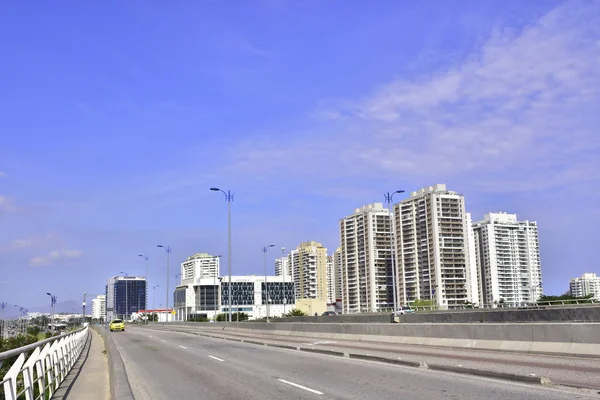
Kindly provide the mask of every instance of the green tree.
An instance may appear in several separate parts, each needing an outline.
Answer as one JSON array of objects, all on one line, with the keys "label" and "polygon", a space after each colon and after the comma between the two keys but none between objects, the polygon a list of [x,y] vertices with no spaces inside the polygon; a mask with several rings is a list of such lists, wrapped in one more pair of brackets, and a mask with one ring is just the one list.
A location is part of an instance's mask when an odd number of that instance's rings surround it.
[{"label": "green tree", "polygon": [[228,314],[226,313],[220,313],[215,316],[215,320],[218,322],[224,322],[228,321]]},{"label": "green tree", "polygon": [[41,329],[37,326],[32,326],[27,329],[27,333],[32,336],[37,337],[41,331]]},{"label": "green tree", "polygon": [[193,314],[188,317],[188,321],[191,322],[208,322],[209,320],[210,319],[203,315],[193,315]]},{"label": "green tree", "polygon": [[409,304],[413,307],[426,307],[435,308],[435,300],[417,299],[412,302]]},{"label": "green tree", "polygon": [[305,316],[309,315],[307,313],[299,309],[294,308],[294,309],[291,310],[287,312],[285,316],[288,317]]},{"label": "green tree", "polygon": [[245,321],[249,319],[249,315],[243,312],[235,312],[237,313],[232,313],[232,321]]}]

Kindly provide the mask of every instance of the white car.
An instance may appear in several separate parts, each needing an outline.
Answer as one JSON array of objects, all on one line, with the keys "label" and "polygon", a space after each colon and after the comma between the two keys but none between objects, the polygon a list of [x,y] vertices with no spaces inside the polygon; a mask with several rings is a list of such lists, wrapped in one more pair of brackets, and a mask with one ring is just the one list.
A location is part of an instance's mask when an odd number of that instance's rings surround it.
[{"label": "white car", "polygon": [[412,313],[416,312],[411,308],[407,306],[402,306],[404,307],[400,307],[395,313],[396,316]]}]

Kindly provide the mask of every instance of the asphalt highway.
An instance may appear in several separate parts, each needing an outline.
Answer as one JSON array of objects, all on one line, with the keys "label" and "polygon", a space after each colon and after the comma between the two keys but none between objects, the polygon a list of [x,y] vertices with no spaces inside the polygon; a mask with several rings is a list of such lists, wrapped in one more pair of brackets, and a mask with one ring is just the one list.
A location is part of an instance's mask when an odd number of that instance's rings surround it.
[{"label": "asphalt highway", "polygon": [[305,336],[274,334],[267,331],[245,331],[209,329],[210,324],[197,324],[197,326],[166,325],[148,329],[160,329],[199,332],[247,340],[259,340],[266,343],[282,344],[319,349],[361,354],[448,366],[460,366],[467,368],[526,376],[548,377],[553,383],[569,386],[591,388],[600,391],[600,358],[588,358],[533,354],[467,349],[445,348],[426,346],[416,346],[388,343],[351,340],[316,338]]},{"label": "asphalt highway", "polygon": [[110,333],[124,362],[130,384],[136,399],[208,399],[212,400],[259,399],[358,399],[363,400],[408,399],[514,399],[581,399],[598,398],[597,394],[501,381],[429,370],[412,368],[255,345],[181,333],[130,327],[127,331]]}]

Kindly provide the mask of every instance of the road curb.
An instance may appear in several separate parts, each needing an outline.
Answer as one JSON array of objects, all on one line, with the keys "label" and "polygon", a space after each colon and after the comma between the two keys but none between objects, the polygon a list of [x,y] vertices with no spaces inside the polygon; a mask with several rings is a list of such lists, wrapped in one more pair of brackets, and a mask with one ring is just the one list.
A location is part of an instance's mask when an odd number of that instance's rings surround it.
[{"label": "road curb", "polygon": [[134,398],[122,358],[111,336],[106,334],[106,328],[102,327],[97,330],[103,337],[107,355],[109,374],[110,391],[111,399],[116,400],[134,400]]},{"label": "road curb", "polygon": [[311,348],[297,347],[296,349],[301,351],[308,352],[323,354],[328,355],[344,357],[346,353],[331,350],[317,349]]},{"label": "road curb", "polygon": [[552,383],[548,378],[536,376],[528,376],[484,370],[480,370],[476,369],[459,367],[458,366],[438,365],[433,365],[429,364],[429,369],[437,371],[449,372],[491,378],[513,381],[532,384],[543,385],[551,384]]},{"label": "road curb", "polygon": [[405,366],[409,367],[424,368],[427,364],[416,362],[397,359],[393,359],[384,357],[353,353],[348,353],[349,358],[358,359],[381,362],[385,363]]}]

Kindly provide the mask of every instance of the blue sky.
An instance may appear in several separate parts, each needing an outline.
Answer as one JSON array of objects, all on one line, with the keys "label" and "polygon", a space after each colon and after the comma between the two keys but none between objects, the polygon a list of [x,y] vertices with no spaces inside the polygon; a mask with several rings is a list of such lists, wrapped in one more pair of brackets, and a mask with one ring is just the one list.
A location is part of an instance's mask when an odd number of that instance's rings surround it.
[{"label": "blue sky", "polygon": [[150,284],[162,286],[156,303],[164,302],[166,256],[155,244],[172,245],[171,288],[180,261],[197,250],[226,255],[226,202],[207,188],[217,186],[237,192],[233,208],[233,274],[263,273],[261,245],[291,248],[306,240],[319,240],[332,251],[339,245],[338,220],[362,205],[383,200],[382,192],[398,189],[413,190],[440,182],[463,194],[475,221],[487,212],[506,211],[539,223],[545,292],[557,294],[568,290],[568,279],[584,272],[598,272],[600,213],[597,206],[600,183],[600,92],[600,1],[380,1],[376,2],[260,0],[234,3],[213,1],[12,3],[3,5],[0,38],[3,60],[0,70],[0,300],[27,306],[44,305],[50,290],[61,300],[79,300],[82,292],[103,293],[106,278],[121,271],[143,275],[144,264],[138,253],[149,254]]}]

